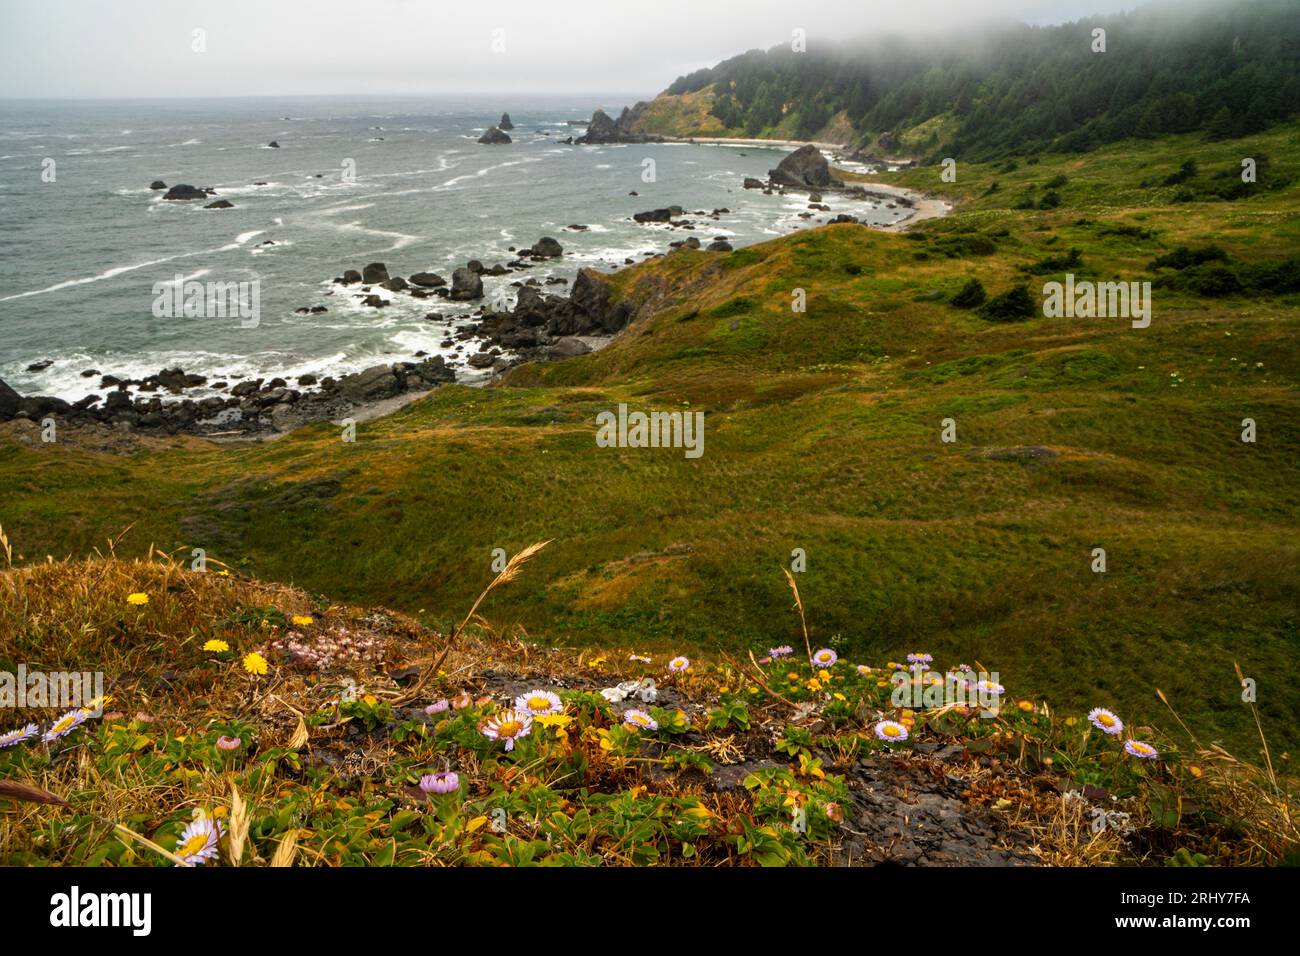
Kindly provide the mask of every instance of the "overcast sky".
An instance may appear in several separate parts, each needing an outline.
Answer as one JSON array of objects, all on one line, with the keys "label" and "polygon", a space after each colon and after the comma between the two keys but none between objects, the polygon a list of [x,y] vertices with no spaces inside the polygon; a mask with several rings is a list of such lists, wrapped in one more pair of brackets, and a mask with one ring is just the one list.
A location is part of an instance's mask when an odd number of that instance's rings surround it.
[{"label": "overcast sky", "polygon": [[[745,50],[789,41],[792,29],[806,29],[810,47],[819,39],[848,39],[873,33],[955,28],[976,21],[1012,18],[1034,23],[1064,22],[1091,14],[1134,8],[1135,0],[654,0],[97,0],[0,0],[0,97],[111,97],[473,92],[543,93],[570,92],[654,94],[680,75]],[[195,29],[205,32],[206,52],[193,51]],[[493,52],[494,30],[503,30],[504,51]]]}]

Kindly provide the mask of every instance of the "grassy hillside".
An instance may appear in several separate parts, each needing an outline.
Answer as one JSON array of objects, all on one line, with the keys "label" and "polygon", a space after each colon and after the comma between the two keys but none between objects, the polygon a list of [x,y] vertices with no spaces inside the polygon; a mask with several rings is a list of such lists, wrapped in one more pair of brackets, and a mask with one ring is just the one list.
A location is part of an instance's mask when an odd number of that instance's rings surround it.
[{"label": "grassy hillside", "polygon": [[[907,171],[891,181],[955,196],[958,213],[901,235],[846,224],[811,230],[724,255],[684,249],[617,274],[619,293],[641,305],[641,318],[606,350],[559,364],[523,367],[494,389],[444,388],[393,415],[360,425],[355,445],[323,423],[262,447],[150,442],[125,455],[101,450],[98,436],[71,434],[52,447],[11,425],[0,433],[0,522],[27,561],[86,552],[131,526],[117,553],[200,548],[235,568],[349,601],[382,603],[443,626],[472,601],[497,549],[555,540],[496,602],[494,621],[553,644],[721,653],[795,642],[798,631],[779,569],[802,547],[809,563],[799,578],[814,643],[879,661],[919,648],[998,671],[1013,693],[1048,694],[1056,707],[1111,706],[1144,720],[1164,715],[1152,688],[1160,686],[1202,738],[1256,747],[1253,717],[1241,700],[1232,662],[1258,681],[1263,723],[1284,749],[1300,741],[1300,697],[1287,678],[1298,650],[1300,365],[1297,294],[1262,291],[1252,269],[1294,255],[1300,238],[1300,189],[1267,187],[1295,177],[1300,128],[1289,126],[1242,141],[1208,145],[1190,137],[1123,143],[1083,156],[1048,154],[1016,166],[961,164],[956,184],[941,183],[936,167]],[[948,302],[973,277],[993,296],[1024,282],[1035,297],[1067,260],[1078,277],[1163,280],[1147,330],[1117,319],[990,320]],[[634,408],[705,411],[705,455],[689,461],[679,451],[596,448],[595,415],[624,401]],[[1239,199],[1214,198],[1242,156],[1273,157],[1259,186]],[[1228,259],[1184,270],[1151,268],[1156,257],[1214,243]],[[1244,278],[1246,292],[1222,295],[1222,268]],[[1257,421],[1258,442],[1239,440],[1245,417]],[[1090,570],[1096,547],[1107,550],[1107,573]],[[793,290],[806,290],[807,313],[791,312]],[[946,418],[956,420],[956,443],[939,441]],[[1192,154],[1198,171],[1166,186]]]}]

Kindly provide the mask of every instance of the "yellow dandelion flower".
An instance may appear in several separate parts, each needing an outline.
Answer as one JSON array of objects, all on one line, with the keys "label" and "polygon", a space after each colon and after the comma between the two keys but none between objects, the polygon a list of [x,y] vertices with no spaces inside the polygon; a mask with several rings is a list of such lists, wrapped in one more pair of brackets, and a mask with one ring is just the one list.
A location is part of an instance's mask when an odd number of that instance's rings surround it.
[{"label": "yellow dandelion flower", "polygon": [[1030,712],[1034,710],[1034,704],[1028,700],[1020,700],[1017,705],[1020,710],[1026,712]]},{"label": "yellow dandelion flower", "polygon": [[291,620],[294,625],[304,627],[314,624],[314,618],[308,615],[294,615]]},{"label": "yellow dandelion flower", "polygon": [[127,598],[127,603],[132,605],[139,606],[147,605],[149,602],[149,598],[147,594],[140,592],[131,593]]},{"label": "yellow dandelion flower", "polygon": [[202,649],[207,652],[223,653],[229,651],[229,645],[226,641],[219,639],[210,639],[204,644]]},{"label": "yellow dandelion flower", "polygon": [[258,653],[254,652],[246,655],[243,659],[243,667],[249,674],[258,675],[263,675],[267,674],[268,668],[267,662],[263,656]]}]

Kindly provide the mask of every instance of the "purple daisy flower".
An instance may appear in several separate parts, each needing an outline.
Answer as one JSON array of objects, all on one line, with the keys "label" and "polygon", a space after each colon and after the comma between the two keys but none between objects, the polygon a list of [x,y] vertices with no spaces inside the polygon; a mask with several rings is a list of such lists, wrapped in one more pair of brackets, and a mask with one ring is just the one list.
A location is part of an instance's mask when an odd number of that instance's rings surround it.
[{"label": "purple daisy flower", "polygon": [[1123,732],[1124,724],[1113,712],[1103,708],[1096,708],[1088,713],[1087,718],[1096,728],[1109,735],[1118,735]]},{"label": "purple daisy flower", "polygon": [[1159,755],[1159,751],[1152,746],[1142,741],[1134,740],[1129,740],[1124,743],[1124,748],[1127,753],[1132,756],[1144,759],[1156,759]]},{"label": "purple daisy flower", "polygon": [[895,721],[883,720],[875,724],[874,733],[878,739],[889,742],[899,742],[906,741],[909,736],[908,729],[902,724]]},{"label": "purple daisy flower", "polygon": [[834,665],[838,659],[837,653],[833,650],[829,648],[822,648],[815,652],[812,657],[812,663],[816,666],[822,668],[828,668]]},{"label": "purple daisy flower", "polygon": [[481,727],[481,732],[490,739],[503,741],[505,751],[514,750],[516,740],[530,733],[533,721],[532,716],[525,712],[506,709],[487,719]]},{"label": "purple daisy flower", "polygon": [[0,749],[9,747],[34,738],[37,734],[39,729],[37,724],[31,723],[23,727],[0,735]]},{"label": "purple daisy flower", "polygon": [[658,731],[658,726],[657,721],[647,713],[643,711],[635,709],[630,709],[623,712],[624,723],[637,728],[652,731]]},{"label": "purple daisy flower", "polygon": [[43,740],[47,743],[51,742],[67,735],[81,725],[89,716],[89,712],[79,708],[67,712],[58,719],[43,736]]},{"label": "purple daisy flower", "polygon": [[430,716],[447,711],[450,707],[450,701],[444,698],[429,705],[425,708],[425,713]]},{"label": "purple daisy flower", "polygon": [[445,795],[457,791],[459,787],[459,779],[456,773],[448,770],[422,776],[419,783],[420,789],[427,794]]},{"label": "purple daisy flower", "polygon": [[222,835],[221,825],[206,816],[190,822],[183,831],[177,841],[175,853],[188,865],[197,866],[215,857],[218,851],[218,843]]}]

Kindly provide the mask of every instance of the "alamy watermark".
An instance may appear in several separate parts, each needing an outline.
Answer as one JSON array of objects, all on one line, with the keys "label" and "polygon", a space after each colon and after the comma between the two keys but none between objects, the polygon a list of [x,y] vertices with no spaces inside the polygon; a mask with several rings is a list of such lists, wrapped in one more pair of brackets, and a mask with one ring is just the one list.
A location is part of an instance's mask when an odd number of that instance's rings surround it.
[{"label": "alamy watermark", "polygon": [[949,672],[941,676],[920,667],[895,670],[890,679],[893,689],[890,700],[895,707],[915,710],[953,706],[980,708],[980,717],[991,718],[999,715],[1001,697],[1006,691],[999,682],[997,672],[990,673],[969,671]]},{"label": "alamy watermark", "polygon": [[1151,320],[1151,282],[1108,282],[1076,281],[1073,274],[1066,274],[1064,283],[1054,281],[1045,283],[1043,290],[1044,300],[1042,310],[1044,316],[1050,318],[1129,318],[1133,328],[1147,328]]},{"label": "alamy watermark", "polygon": [[104,672],[28,671],[25,664],[18,664],[16,672],[0,671],[0,708],[41,708],[84,709],[89,717],[102,717],[104,697]]},{"label": "alamy watermark", "polygon": [[178,274],[171,282],[155,282],[152,287],[153,300],[152,313],[156,318],[240,318],[240,328],[256,328],[260,323],[260,280],[222,282],[189,280]]},{"label": "alamy watermark", "polygon": [[633,411],[629,413],[626,403],[620,403],[617,412],[605,411],[596,414],[596,445],[602,448],[685,448],[685,459],[700,458],[704,452],[704,412],[649,412]]}]

